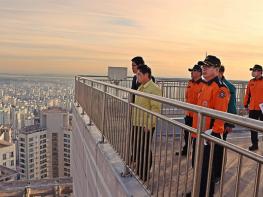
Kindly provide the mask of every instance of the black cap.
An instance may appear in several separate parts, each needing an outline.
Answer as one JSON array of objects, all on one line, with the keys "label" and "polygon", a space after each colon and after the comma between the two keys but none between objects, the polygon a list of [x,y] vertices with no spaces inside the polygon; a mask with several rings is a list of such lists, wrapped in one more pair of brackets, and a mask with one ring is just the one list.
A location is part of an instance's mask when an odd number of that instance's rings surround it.
[{"label": "black cap", "polygon": [[191,72],[194,71],[202,72],[201,66],[197,64],[198,65],[194,65],[193,68],[190,68],[187,70]]},{"label": "black cap", "polygon": [[220,59],[215,56],[209,55],[208,55],[202,63],[204,64],[202,65],[206,65],[210,66],[219,67],[221,66],[221,62]]},{"label": "black cap", "polygon": [[200,66],[205,65],[203,61],[198,61],[197,65],[198,64]]},{"label": "black cap", "polygon": [[251,70],[249,71],[257,70],[262,71],[262,66],[260,65],[256,65],[258,64],[254,65],[254,67],[249,69]]}]

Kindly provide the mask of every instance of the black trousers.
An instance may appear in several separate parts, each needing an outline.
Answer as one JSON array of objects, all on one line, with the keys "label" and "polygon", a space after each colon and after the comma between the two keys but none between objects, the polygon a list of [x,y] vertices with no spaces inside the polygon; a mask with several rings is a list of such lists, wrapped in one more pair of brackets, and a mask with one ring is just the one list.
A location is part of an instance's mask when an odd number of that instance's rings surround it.
[{"label": "black trousers", "polygon": [[[218,168],[222,169],[223,151],[223,147],[219,145],[215,144],[214,149],[214,153],[212,167],[212,172],[210,186],[210,191],[209,196],[211,197],[214,195],[215,185],[216,178],[218,177]],[[202,166],[201,177],[200,188],[200,192],[199,196],[202,197],[204,197],[206,193],[207,187],[206,189],[208,178],[208,173],[210,157],[210,151],[211,147],[209,143],[208,145],[204,145],[203,161]],[[196,143],[196,139],[193,139],[193,148],[192,161],[192,165],[193,167],[195,162],[194,160]],[[221,138],[220,134],[219,134],[212,132],[212,136],[216,137],[221,139]]]},{"label": "black trousers", "polygon": [[[183,149],[184,152],[187,152],[188,145],[188,141],[189,133],[191,133],[187,130],[184,130],[184,139],[185,143]],[[191,127],[192,127],[193,119],[193,117],[187,116],[183,119],[185,119],[185,124]]]},{"label": "black trousers", "polygon": [[[223,154],[222,152],[222,156],[220,159],[219,157],[218,163],[219,161],[218,166],[220,166],[220,167],[215,169],[216,173],[215,171],[215,177],[216,179],[220,179],[221,177],[222,169],[223,161]],[[223,140],[226,141],[228,133],[226,130],[223,135]],[[223,149],[224,151],[224,148]]]},{"label": "black trousers", "polygon": [[142,181],[147,181],[150,169],[148,169],[148,165],[151,169],[152,163],[152,156],[151,145],[151,141],[150,141],[153,136],[155,129],[156,128],[152,128],[152,132],[148,131],[145,131],[143,127],[133,126],[132,135],[132,161],[137,163],[136,164],[136,173]]},{"label": "black trousers", "polygon": [[[249,118],[250,118],[263,121],[263,112],[262,114],[261,110],[250,110],[249,113]],[[252,144],[257,146],[258,144],[258,132],[251,130],[251,140]]]}]

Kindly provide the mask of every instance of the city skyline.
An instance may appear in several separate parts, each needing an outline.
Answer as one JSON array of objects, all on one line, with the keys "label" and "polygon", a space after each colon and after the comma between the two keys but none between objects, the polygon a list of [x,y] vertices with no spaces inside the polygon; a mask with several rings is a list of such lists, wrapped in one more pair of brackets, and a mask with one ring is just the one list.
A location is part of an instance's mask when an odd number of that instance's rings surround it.
[{"label": "city skyline", "polygon": [[66,0],[62,2],[51,0],[43,1],[37,0],[10,0],[0,2],[0,68],[2,73],[21,74],[45,74],[49,73],[66,75],[87,74],[106,75],[108,66],[121,66],[128,67],[131,75],[130,59],[137,55],[143,56],[147,64],[151,66],[155,76],[170,77],[190,77],[187,69],[199,60],[203,59],[206,53],[216,55],[221,58],[222,62],[226,67],[226,76],[231,79],[247,80],[251,78],[249,68],[256,64],[263,64],[263,41],[262,37],[263,29],[261,23],[263,16],[261,10],[263,3],[257,0],[250,2],[243,0],[230,2],[217,0],[212,2],[207,0],[182,2],[178,1],[128,1],[124,3],[120,0],[104,1],[90,1],[78,0],[74,1]]}]

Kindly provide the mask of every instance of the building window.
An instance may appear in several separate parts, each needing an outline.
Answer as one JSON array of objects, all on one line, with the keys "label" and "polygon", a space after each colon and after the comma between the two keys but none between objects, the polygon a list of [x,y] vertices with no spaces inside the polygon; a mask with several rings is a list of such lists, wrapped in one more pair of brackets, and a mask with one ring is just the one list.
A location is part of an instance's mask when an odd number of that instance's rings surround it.
[{"label": "building window", "polygon": [[22,142],[25,142],[25,138],[20,138],[21,143]]},{"label": "building window", "polygon": [[70,154],[64,153],[64,157],[66,157],[70,158]]},{"label": "building window", "polygon": [[20,148],[20,152],[24,152],[23,153],[25,152],[24,148]]},{"label": "building window", "polygon": [[40,144],[42,144],[46,143],[46,139],[42,140],[41,139]]},{"label": "building window", "polygon": [[6,154],[3,154],[3,160],[6,160]]},{"label": "building window", "polygon": [[46,153],[46,150],[42,150],[41,149],[40,154],[42,154]]},{"label": "building window", "polygon": [[34,174],[32,175],[30,175],[30,179],[33,179],[34,178]]},{"label": "building window", "polygon": [[42,135],[40,135],[40,139],[46,138],[46,134]]},{"label": "building window", "polygon": [[10,158],[14,157],[14,152],[10,152]]},{"label": "building window", "polygon": [[10,163],[11,166],[14,166],[14,160],[11,160]]},{"label": "building window", "polygon": [[69,138],[70,138],[70,135],[68,134],[64,134],[64,137]]},{"label": "building window", "polygon": [[40,145],[40,149],[42,149],[46,148],[46,144],[45,144],[41,146]]},{"label": "building window", "polygon": [[29,138],[29,142],[32,142],[33,140],[33,138]]},{"label": "building window", "polygon": [[65,163],[64,166],[69,167],[70,165],[71,164]]},{"label": "building window", "polygon": [[3,166],[6,166],[6,162],[5,163],[4,161]]},{"label": "building window", "polygon": [[65,149],[66,148],[70,148],[70,144],[64,144]]}]

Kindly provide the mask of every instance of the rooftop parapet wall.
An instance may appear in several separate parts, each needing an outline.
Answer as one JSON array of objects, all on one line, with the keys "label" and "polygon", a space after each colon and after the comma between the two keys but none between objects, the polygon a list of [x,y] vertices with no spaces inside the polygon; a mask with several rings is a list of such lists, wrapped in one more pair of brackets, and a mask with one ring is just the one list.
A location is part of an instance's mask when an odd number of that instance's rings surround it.
[{"label": "rooftop parapet wall", "polygon": [[102,144],[99,143],[101,136],[97,129],[94,125],[88,126],[88,116],[81,115],[82,107],[75,107],[73,110],[73,135],[72,150],[73,148],[72,157],[72,169],[74,189],[74,195],[79,197],[94,196],[109,196],[115,197],[130,196],[143,197],[148,195],[144,188],[139,184],[135,178],[131,177],[121,177],[120,175],[124,168],[123,164],[117,153],[114,151],[110,145],[106,143]]}]

